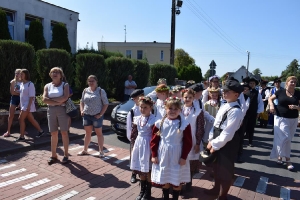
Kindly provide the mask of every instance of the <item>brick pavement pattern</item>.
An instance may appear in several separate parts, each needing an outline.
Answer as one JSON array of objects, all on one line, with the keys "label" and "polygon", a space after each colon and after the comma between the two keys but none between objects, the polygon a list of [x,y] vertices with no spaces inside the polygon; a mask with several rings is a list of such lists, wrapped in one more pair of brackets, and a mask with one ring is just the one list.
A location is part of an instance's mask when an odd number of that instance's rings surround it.
[{"label": "brick pavement pattern", "polygon": [[[111,146],[105,145],[106,153],[104,159],[91,155],[97,153],[98,146],[94,143],[91,143],[88,156],[79,156],[75,155],[82,149],[83,140],[75,140],[70,146],[70,157],[71,162],[65,165],[58,163],[49,166],[46,161],[50,155],[50,147],[45,147],[40,149],[27,152],[23,152],[0,159],[0,199],[8,200],[15,199],[51,199],[92,200],[99,199],[103,200],[108,199],[135,199],[139,192],[139,183],[131,184],[129,181],[131,174],[128,165],[129,150]],[[229,200],[240,199],[279,199],[281,190],[283,186],[290,189],[290,199],[300,199],[300,194],[299,183],[295,183],[290,180],[283,177],[273,176],[269,176],[266,189],[265,194],[257,193],[258,182],[261,178],[259,174],[249,170],[237,170],[235,176],[235,182],[239,176],[244,181],[241,187],[231,186],[228,198]],[[181,199],[199,199],[210,200],[214,198],[203,193],[203,188],[212,188],[212,180],[209,176],[208,168],[203,165],[193,179],[193,189],[191,193],[181,195]],[[152,188],[152,199],[162,199],[162,192],[160,188]],[[62,159],[62,147],[58,147],[59,158]]]}]

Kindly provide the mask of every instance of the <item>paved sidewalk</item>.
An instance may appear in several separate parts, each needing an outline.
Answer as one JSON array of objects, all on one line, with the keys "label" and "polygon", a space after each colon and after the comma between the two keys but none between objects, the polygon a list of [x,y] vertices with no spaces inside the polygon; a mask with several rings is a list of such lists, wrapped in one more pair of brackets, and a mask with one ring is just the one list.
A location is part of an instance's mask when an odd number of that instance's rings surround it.
[{"label": "paved sidewalk", "polygon": [[[0,159],[0,187],[1,199],[51,199],[92,200],[99,199],[103,200],[108,199],[135,199],[139,192],[139,183],[131,184],[129,181],[131,173],[128,166],[129,150],[111,146],[105,145],[106,153],[104,160],[92,155],[97,153],[98,146],[94,143],[91,143],[88,156],[75,156],[82,148],[83,140],[74,140],[69,149],[71,163],[64,165],[60,163],[56,163],[51,166],[47,165],[47,160],[50,154],[50,148],[46,147],[36,150],[20,153]],[[236,171],[234,186],[231,187],[228,197],[229,200],[242,199],[278,199],[284,195],[289,199],[300,199],[300,189],[295,182],[291,179],[275,175],[269,176],[267,181],[258,173],[254,171],[240,169]],[[193,181],[193,191],[180,197],[183,199],[198,199],[211,200],[215,198],[203,194],[203,188],[212,188],[212,182],[206,167],[202,166],[198,174],[195,175]],[[152,188],[152,199],[161,199],[162,195],[161,189],[157,188]],[[63,157],[61,145],[58,150],[59,158]],[[263,194],[259,193],[260,190]]]},{"label": "paved sidewalk", "polygon": [[[50,138],[51,140],[50,134],[46,134],[42,137],[36,139],[37,131],[32,125],[29,125],[25,128],[29,135],[25,135],[26,141],[22,142],[14,142],[15,139],[19,137],[19,127],[13,127],[11,137],[4,137],[2,136],[5,131],[0,132],[1,136],[0,137],[0,157],[2,157],[10,154],[14,154],[19,152],[23,152],[39,148],[45,146],[50,146]],[[85,132],[82,125],[82,120],[78,119],[72,121],[72,125],[71,125],[69,137],[70,141],[83,138],[85,134]],[[110,131],[110,128],[111,124],[108,116],[103,121],[103,131],[104,133]],[[47,133],[48,133],[48,128],[47,124],[41,124],[41,128]],[[61,136],[59,133],[59,142],[61,142]]]}]

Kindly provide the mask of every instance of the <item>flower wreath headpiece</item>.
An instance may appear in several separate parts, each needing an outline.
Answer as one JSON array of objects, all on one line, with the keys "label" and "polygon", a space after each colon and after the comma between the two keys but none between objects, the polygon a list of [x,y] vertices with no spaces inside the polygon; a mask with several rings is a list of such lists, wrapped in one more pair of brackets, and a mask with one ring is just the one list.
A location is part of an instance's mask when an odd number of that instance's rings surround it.
[{"label": "flower wreath headpiece", "polygon": [[180,98],[173,96],[169,97],[165,100],[164,104],[165,103],[166,105],[167,102],[172,101],[175,103],[180,103],[182,106],[182,100]]},{"label": "flower wreath headpiece", "polygon": [[139,102],[147,102],[153,104],[154,104],[154,103],[150,97],[146,96],[142,96],[140,97],[139,98]]},{"label": "flower wreath headpiece", "polygon": [[210,88],[209,87],[208,92],[215,93],[220,93],[220,88]]},{"label": "flower wreath headpiece", "polygon": [[168,86],[167,87],[157,88],[154,90],[157,92],[168,92],[170,89]]},{"label": "flower wreath headpiece", "polygon": [[180,91],[182,88],[181,86],[174,86],[171,91],[172,92],[176,93]]},{"label": "flower wreath headpiece", "polygon": [[161,84],[162,82],[166,82],[166,79],[164,78],[160,78],[157,82],[157,84]]},{"label": "flower wreath headpiece", "polygon": [[195,84],[195,81],[194,80],[190,80],[186,83],[188,84],[192,84],[191,85]]}]

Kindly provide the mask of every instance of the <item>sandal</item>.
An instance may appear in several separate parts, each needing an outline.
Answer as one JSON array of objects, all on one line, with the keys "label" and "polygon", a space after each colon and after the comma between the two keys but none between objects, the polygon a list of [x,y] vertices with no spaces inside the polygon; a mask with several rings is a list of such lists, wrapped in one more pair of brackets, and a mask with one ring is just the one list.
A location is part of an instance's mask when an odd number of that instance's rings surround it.
[{"label": "sandal", "polygon": [[51,165],[59,161],[57,157],[50,157],[48,161],[48,165]]},{"label": "sandal", "polygon": [[64,164],[68,163],[69,161],[68,157],[64,156],[62,162]]},{"label": "sandal", "polygon": [[11,134],[7,132],[3,134],[3,137],[9,137],[10,135]]},{"label": "sandal", "polygon": [[81,150],[83,151],[81,151],[78,153],[76,154],[79,156],[89,155],[87,151]]}]

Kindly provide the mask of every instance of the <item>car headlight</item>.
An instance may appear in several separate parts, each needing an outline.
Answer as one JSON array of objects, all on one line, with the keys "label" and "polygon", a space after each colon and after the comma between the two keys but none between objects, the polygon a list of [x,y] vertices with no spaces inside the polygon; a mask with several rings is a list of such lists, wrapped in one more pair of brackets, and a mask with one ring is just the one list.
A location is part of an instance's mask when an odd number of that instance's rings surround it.
[{"label": "car headlight", "polygon": [[116,114],[117,108],[119,106],[116,106],[112,111],[111,116],[114,120]]}]

